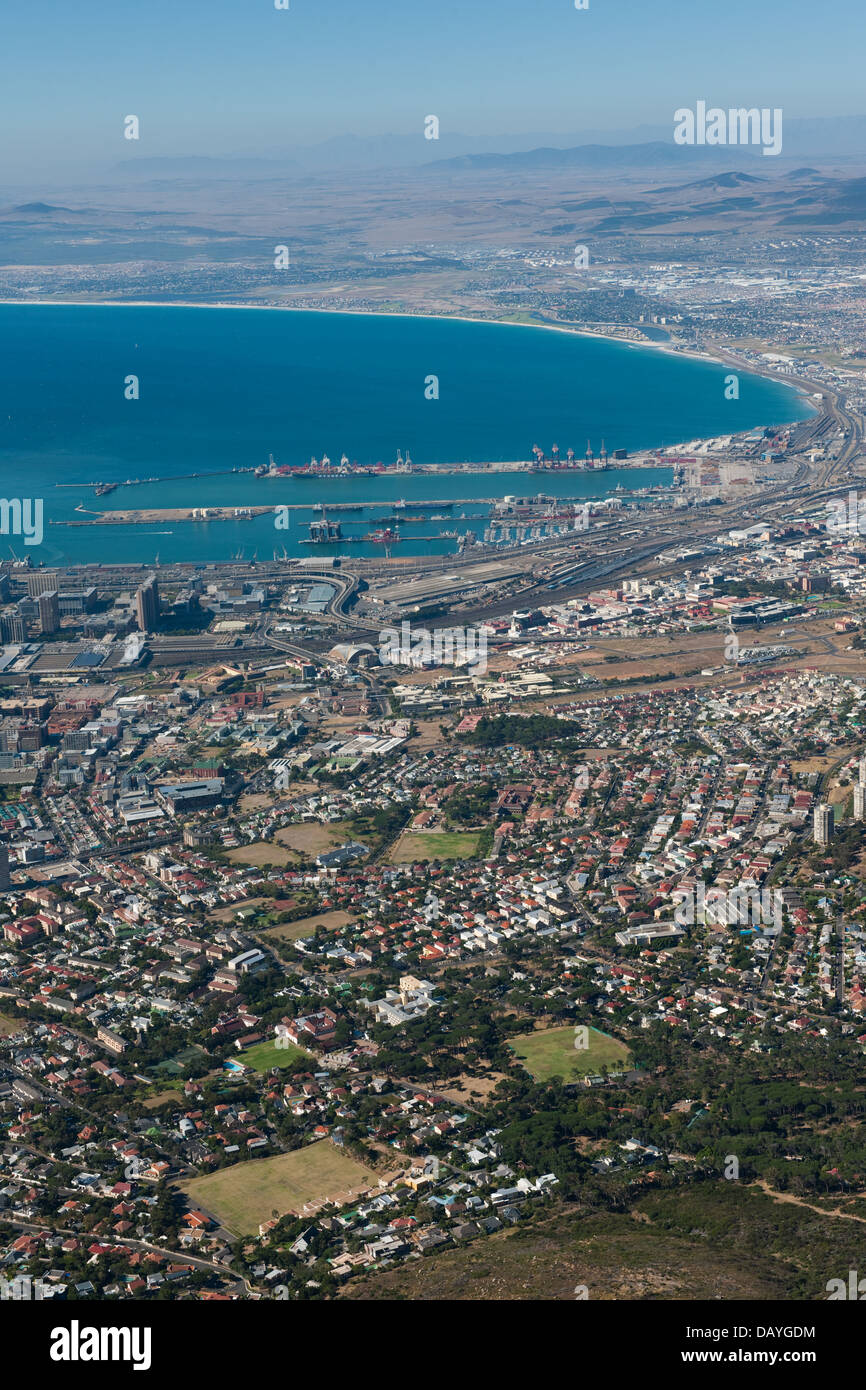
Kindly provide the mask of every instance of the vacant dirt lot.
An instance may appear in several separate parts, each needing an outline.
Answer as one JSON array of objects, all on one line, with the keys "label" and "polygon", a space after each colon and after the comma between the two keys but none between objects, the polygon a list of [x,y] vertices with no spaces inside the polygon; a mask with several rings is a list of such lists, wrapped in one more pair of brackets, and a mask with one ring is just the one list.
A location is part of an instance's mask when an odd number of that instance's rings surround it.
[{"label": "vacant dirt lot", "polygon": [[222,922],[234,919],[237,913],[244,909],[257,907],[270,902],[270,898],[262,896],[238,901],[215,910],[210,915],[210,920]]},{"label": "vacant dirt lot", "polygon": [[331,931],[336,931],[351,922],[353,918],[347,913],[341,910],[335,910],[314,916],[306,917],[290,923],[281,924],[261,934],[265,937],[272,937],[284,940],[296,940],[313,934],[318,927]]},{"label": "vacant dirt lot", "polygon": [[440,720],[436,719],[429,720],[415,720],[419,732],[410,741],[412,749],[418,751],[440,746],[443,741],[440,729]]},{"label": "vacant dirt lot", "polygon": [[250,811],[272,806],[274,803],[275,798],[268,793],[254,793],[242,795],[239,800],[239,807],[241,811]]},{"label": "vacant dirt lot", "polygon": [[178,1091],[168,1090],[164,1090],[146,1099],[142,1103],[145,1108],[150,1110],[159,1108],[168,1102],[182,1106],[185,1102],[182,1093]]},{"label": "vacant dirt lot", "polygon": [[486,1101],[499,1082],[506,1079],[504,1073],[492,1072],[483,1077],[464,1075],[458,1077],[446,1087],[437,1087],[437,1093],[457,1104],[475,1103],[482,1104]]},{"label": "vacant dirt lot", "polygon": [[278,844],[270,842],[254,842],[254,843],[228,851],[227,856],[232,862],[260,867],[267,864],[279,866],[289,863],[293,857],[289,851]]},{"label": "vacant dirt lot", "polygon": [[333,848],[344,841],[346,837],[343,828],[338,824],[324,824],[317,822],[305,822],[279,829],[276,833],[276,840],[281,844],[310,858]]}]

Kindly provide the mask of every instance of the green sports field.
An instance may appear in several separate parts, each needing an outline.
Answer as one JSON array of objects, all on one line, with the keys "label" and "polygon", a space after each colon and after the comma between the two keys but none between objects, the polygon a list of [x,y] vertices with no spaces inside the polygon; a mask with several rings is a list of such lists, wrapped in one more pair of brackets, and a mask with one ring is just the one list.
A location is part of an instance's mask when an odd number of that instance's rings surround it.
[{"label": "green sports field", "polygon": [[395,844],[389,856],[392,863],[403,863],[420,861],[468,859],[475,857],[478,848],[479,832],[420,831],[404,833]]},{"label": "green sports field", "polygon": [[277,1047],[275,1041],[271,1039],[257,1044],[239,1054],[236,1060],[256,1071],[263,1073],[274,1068],[284,1069],[299,1058],[310,1058],[310,1054],[290,1042],[284,1047]]},{"label": "green sports field", "polygon": [[625,1044],[593,1028],[587,1028],[588,1048],[575,1048],[575,1027],[567,1026],[522,1035],[512,1039],[510,1045],[516,1056],[537,1082],[546,1082],[556,1075],[568,1080],[599,1073],[605,1064],[611,1072],[626,1069],[630,1055]]},{"label": "green sports field", "polygon": [[259,1225],[270,1219],[274,1213],[301,1212],[305,1203],[319,1203],[326,1200],[347,1201],[377,1184],[376,1176],[325,1139],[288,1154],[240,1163],[212,1174],[179,1185],[188,1196],[191,1206],[213,1213],[227,1229],[239,1235],[258,1234]]}]

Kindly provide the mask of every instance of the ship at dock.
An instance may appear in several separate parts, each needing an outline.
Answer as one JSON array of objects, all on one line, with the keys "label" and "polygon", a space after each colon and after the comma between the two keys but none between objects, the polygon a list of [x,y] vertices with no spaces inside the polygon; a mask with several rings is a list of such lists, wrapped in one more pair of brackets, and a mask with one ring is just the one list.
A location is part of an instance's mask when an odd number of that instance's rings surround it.
[{"label": "ship at dock", "polygon": [[377,476],[395,473],[412,473],[416,471],[408,451],[405,456],[398,450],[395,463],[389,467],[380,461],[373,465],[360,464],[343,453],[337,464],[325,453],[320,458],[314,455],[306,465],[278,465],[271,453],[267,466],[261,465],[254,470],[254,477],[287,477],[318,480],[343,479],[347,477]]},{"label": "ship at dock", "polygon": [[401,540],[400,532],[395,528],[389,527],[377,530],[367,534],[363,537],[364,541],[376,544],[390,545]]},{"label": "ship at dock", "polygon": [[364,510],[367,504],[360,502],[344,502],[340,503],[331,501],[327,503],[317,503],[312,506],[312,510],[323,514],[329,509],[332,511],[360,511]]},{"label": "ship at dock", "polygon": [[[434,509],[442,512],[451,510],[455,504],[453,501],[420,501],[412,500],[411,507],[417,511]],[[402,510],[406,508],[407,504],[405,499],[401,498],[392,504],[395,510]]]}]

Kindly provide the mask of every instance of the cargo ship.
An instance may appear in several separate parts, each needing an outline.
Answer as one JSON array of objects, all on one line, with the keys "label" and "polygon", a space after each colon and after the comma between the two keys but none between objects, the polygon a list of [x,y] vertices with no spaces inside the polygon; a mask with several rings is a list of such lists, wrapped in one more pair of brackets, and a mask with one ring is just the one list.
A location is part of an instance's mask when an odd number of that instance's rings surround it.
[{"label": "cargo ship", "polygon": [[396,461],[389,467],[380,461],[373,465],[363,465],[349,459],[344,452],[337,465],[324,453],[320,459],[313,455],[307,465],[278,465],[271,454],[267,465],[261,465],[254,470],[254,477],[289,477],[318,480],[362,476],[376,476],[390,472],[412,473],[416,471],[408,451],[403,459],[402,452],[398,450]]},{"label": "cargo ship", "polygon": [[[413,500],[410,506],[417,511],[428,510],[448,511],[453,510],[454,502],[440,500],[434,501],[427,501]],[[395,511],[404,509],[408,506],[405,498],[400,498],[392,504]]]}]

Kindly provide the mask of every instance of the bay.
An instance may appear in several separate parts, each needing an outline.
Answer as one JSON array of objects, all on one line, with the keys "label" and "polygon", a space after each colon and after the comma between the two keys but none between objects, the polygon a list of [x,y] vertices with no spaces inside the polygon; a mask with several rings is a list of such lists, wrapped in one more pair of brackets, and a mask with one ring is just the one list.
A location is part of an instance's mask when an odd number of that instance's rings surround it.
[{"label": "bay", "polygon": [[[479,529],[486,510],[461,499],[542,492],[558,496],[588,497],[663,483],[671,476],[666,468],[566,474],[482,473],[365,476],[324,482],[294,479],[256,479],[250,471],[274,456],[278,463],[299,467],[313,456],[392,465],[399,449],[416,463],[480,463],[527,459],[534,444],[583,455],[588,444],[638,451],[805,417],[812,409],[802,395],[768,378],[740,373],[740,400],[726,400],[724,383],[730,368],[666,352],[540,328],[421,317],[170,306],[0,304],[0,495],[43,498],[46,524],[43,545],[25,548],[18,537],[2,540],[37,563],[212,560],[311,553],[302,544],[312,512],[292,512],[289,531],[275,531],[272,515],[250,520],[72,528],[55,524],[76,517],[76,507],[103,510],[137,507],[277,505],[369,501],[367,512],[342,517],[346,534],[362,534],[399,499],[453,501],[448,523],[415,523],[403,529],[420,540],[403,542],[399,553],[452,552],[455,542],[438,538],[439,529]],[[91,483],[157,478],[95,499]],[[137,378],[139,399],[124,398],[130,376]],[[375,546],[361,543],[351,553],[377,553]]]}]

